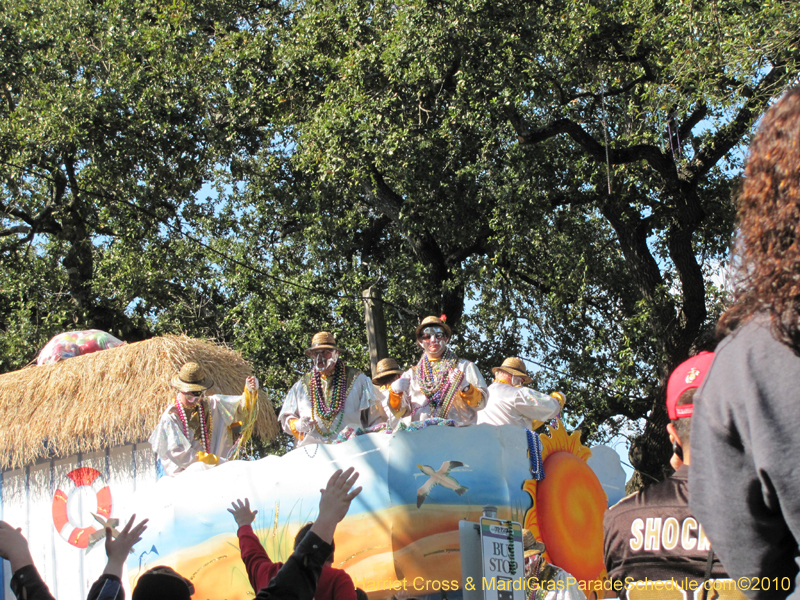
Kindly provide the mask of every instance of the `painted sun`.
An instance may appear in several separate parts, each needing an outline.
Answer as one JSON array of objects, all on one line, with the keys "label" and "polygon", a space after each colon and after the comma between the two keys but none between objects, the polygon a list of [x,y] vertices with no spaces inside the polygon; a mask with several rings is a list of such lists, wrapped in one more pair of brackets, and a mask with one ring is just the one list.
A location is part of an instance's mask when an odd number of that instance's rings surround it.
[{"label": "painted sun", "polygon": [[602,580],[606,575],[603,559],[603,516],[607,506],[607,497],[597,477],[586,462],[591,455],[591,451],[580,442],[580,432],[567,433],[560,419],[557,427],[548,426],[548,435],[540,435],[543,447],[542,454],[545,478],[538,482],[533,479],[524,480],[523,489],[531,496],[532,505],[525,515],[524,524],[546,547],[544,556],[547,561],[560,567],[580,581]]}]

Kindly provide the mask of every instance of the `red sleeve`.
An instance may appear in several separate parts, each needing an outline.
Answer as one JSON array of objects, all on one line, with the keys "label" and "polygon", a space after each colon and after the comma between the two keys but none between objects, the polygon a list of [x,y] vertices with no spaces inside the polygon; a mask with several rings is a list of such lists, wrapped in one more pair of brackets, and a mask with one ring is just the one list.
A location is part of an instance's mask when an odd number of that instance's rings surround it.
[{"label": "red sleeve", "polygon": [[240,547],[241,557],[245,565],[250,583],[256,592],[266,587],[282,566],[280,562],[275,563],[269,557],[250,525],[244,525],[239,528],[237,532]]},{"label": "red sleeve", "polygon": [[323,568],[319,581],[317,591],[315,598],[318,600],[356,600],[355,587],[352,579],[344,570],[333,568],[326,564]]}]

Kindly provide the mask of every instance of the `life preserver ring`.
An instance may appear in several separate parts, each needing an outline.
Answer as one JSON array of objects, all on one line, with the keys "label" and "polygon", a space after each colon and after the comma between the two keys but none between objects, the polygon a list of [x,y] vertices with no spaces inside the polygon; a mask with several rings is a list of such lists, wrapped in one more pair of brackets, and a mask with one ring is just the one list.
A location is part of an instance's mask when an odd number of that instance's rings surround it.
[{"label": "life preserver ring", "polygon": [[68,502],[70,495],[80,487],[88,486],[95,492],[97,507],[93,512],[106,519],[110,517],[112,506],[112,498],[109,486],[105,484],[99,471],[90,467],[82,467],[67,473],[68,482],[64,489],[58,488],[54,494],[52,507],[53,521],[56,529],[62,538],[72,545],[78,548],[87,548],[90,535],[100,529],[92,526],[80,528],[70,522],[68,511]]}]

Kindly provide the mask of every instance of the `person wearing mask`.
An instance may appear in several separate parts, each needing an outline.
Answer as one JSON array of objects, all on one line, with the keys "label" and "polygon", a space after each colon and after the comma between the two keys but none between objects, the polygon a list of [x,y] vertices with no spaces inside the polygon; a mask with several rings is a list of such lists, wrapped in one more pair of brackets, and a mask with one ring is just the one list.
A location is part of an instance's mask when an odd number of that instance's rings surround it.
[{"label": "person wearing mask", "polygon": [[477,424],[477,413],[484,408],[488,394],[486,383],[481,374],[472,362],[459,358],[449,346],[452,333],[443,314],[440,318],[433,316],[426,317],[416,328],[416,340],[423,352],[419,362],[390,385],[389,406],[395,417],[413,422],[434,418],[454,421],[459,426]]},{"label": "person wearing mask", "polygon": [[310,444],[331,443],[344,428],[351,427],[355,429],[360,427],[367,428],[386,419],[372,383],[360,370],[345,365],[333,335],[325,331],[314,334],[310,346],[305,353],[311,362],[311,370],[292,386],[285,399],[279,417],[283,430],[295,438],[297,447]]}]

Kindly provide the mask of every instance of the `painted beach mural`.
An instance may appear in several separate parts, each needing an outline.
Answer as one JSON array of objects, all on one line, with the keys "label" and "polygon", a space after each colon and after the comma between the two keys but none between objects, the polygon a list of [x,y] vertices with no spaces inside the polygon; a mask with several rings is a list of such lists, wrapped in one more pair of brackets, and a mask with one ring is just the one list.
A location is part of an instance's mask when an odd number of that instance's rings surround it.
[{"label": "painted beach mural", "polygon": [[[235,520],[227,511],[233,500],[247,498],[258,513],[253,528],[273,561],[284,561],[290,555],[296,530],[317,516],[319,491],[334,470],[353,466],[361,473],[358,484],[364,487],[336,532],[334,566],[345,570],[371,598],[440,596],[442,584],[461,580],[458,521],[478,521],[486,505],[497,506],[497,517],[522,523],[546,544],[549,560],[584,581],[604,578],[602,558],[602,518],[608,502],[606,491],[587,462],[592,453],[580,443],[578,433],[568,434],[560,424],[541,437],[545,477],[541,482],[532,478],[526,431],[512,426],[430,427],[417,431],[362,435],[340,444],[302,447],[281,457],[269,457],[256,461],[234,461],[204,472],[185,472],[173,478],[163,478],[144,494],[133,496],[129,505],[139,516],[151,519],[148,529],[128,561],[131,584],[145,570],[159,564],[169,565],[193,581],[197,598],[240,600],[254,597],[239,551]],[[398,582],[406,581],[406,592],[396,590]]]}]

